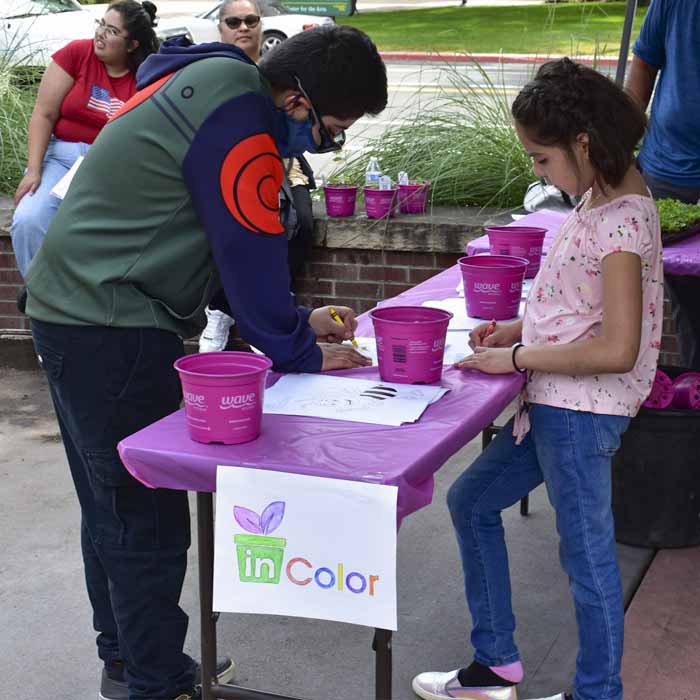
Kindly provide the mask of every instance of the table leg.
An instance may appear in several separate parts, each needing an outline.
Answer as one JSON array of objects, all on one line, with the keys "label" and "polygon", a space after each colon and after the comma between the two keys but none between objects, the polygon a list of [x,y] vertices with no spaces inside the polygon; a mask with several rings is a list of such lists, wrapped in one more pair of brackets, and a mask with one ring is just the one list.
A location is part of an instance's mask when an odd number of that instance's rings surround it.
[{"label": "table leg", "polygon": [[214,535],[213,498],[211,493],[197,492],[198,563],[199,577],[201,649],[202,691],[201,700],[302,700],[293,696],[282,695],[231,685],[220,685],[215,681],[217,652],[216,623],[219,614],[213,612]]},{"label": "table leg", "polygon": [[391,700],[392,696],[392,631],[378,628],[375,628],[375,633],[372,647],[375,652],[375,696],[376,700]]},{"label": "table leg", "polygon": [[213,499],[211,493],[197,492],[198,561],[200,605],[201,655],[202,687],[202,700],[213,700],[216,696],[212,694],[212,686],[215,682],[217,645],[216,638],[216,617],[212,609],[213,599],[214,538],[213,533]]}]

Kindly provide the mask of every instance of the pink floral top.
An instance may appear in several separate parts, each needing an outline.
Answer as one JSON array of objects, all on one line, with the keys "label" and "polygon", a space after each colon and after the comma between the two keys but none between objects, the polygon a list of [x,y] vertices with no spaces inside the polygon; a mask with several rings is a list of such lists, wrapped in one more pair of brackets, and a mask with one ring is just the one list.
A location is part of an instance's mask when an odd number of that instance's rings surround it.
[{"label": "pink floral top", "polygon": [[622,251],[638,254],[642,264],[643,315],[640,351],[633,370],[624,374],[573,376],[534,371],[529,376],[524,395],[525,400],[534,403],[602,414],[634,416],[651,390],[659,353],[663,319],[663,267],[661,237],[657,210],[652,198],[636,195],[624,196],[597,208],[581,210],[590,197],[589,191],[578,207],[564,222],[541,266],[529,294],[523,324],[523,344],[565,344],[594,337],[602,333],[603,293],[602,260],[609,254]]}]

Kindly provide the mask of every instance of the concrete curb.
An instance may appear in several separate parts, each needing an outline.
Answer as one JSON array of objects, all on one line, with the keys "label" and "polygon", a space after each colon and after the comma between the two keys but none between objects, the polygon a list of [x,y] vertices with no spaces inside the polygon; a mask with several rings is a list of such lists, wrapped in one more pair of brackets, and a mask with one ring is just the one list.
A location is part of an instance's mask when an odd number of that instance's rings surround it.
[{"label": "concrete curb", "polygon": [[[468,63],[472,62],[489,63],[539,64],[558,59],[564,55],[552,55],[546,56],[534,54],[475,54],[453,53],[409,52],[387,51],[379,54],[386,61],[432,62],[455,63]],[[587,65],[616,66],[618,62],[618,58],[596,58],[592,56],[576,57],[576,61]]]}]

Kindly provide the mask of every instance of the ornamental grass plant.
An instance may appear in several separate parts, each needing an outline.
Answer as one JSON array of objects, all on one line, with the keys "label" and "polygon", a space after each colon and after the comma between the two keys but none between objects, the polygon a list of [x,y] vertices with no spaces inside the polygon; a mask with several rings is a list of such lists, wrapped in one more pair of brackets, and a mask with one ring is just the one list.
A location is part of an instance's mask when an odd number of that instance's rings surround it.
[{"label": "ornamental grass plant", "polygon": [[416,114],[385,130],[381,135],[367,139],[361,152],[348,155],[331,174],[330,181],[362,184],[369,155],[377,156],[383,173],[395,179],[399,171],[406,171],[412,180],[424,180],[431,183],[430,204],[508,208],[521,206],[526,188],[535,179],[530,160],[522,148],[513,129],[510,108],[512,91],[505,88],[504,76],[500,72],[495,80],[474,60],[468,64],[470,73],[463,64],[446,64],[440,69],[444,80],[437,80],[437,95],[435,86],[431,86],[432,95],[426,99],[425,92],[418,90],[411,100],[418,100],[421,105]]},{"label": "ornamental grass plant", "polygon": [[12,52],[0,53],[0,194],[13,194],[23,174],[27,158],[27,134],[28,124],[35,102],[37,85],[36,74],[31,76],[13,61]]}]

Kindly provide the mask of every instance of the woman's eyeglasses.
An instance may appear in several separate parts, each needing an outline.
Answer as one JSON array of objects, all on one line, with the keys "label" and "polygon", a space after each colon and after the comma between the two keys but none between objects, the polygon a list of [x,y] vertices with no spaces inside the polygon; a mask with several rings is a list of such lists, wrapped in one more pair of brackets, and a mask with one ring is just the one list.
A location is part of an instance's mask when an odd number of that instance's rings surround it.
[{"label": "woman's eyeglasses", "polygon": [[238,29],[243,22],[247,28],[251,29],[257,27],[261,18],[257,15],[250,14],[243,17],[230,16],[221,19],[227,27],[233,30]]},{"label": "woman's eyeglasses", "polygon": [[98,30],[106,35],[111,38],[116,38],[122,36],[121,31],[117,28],[111,25],[106,24],[103,19],[95,19],[95,30],[98,31]]},{"label": "woman's eyeglasses", "polygon": [[341,150],[346,140],[345,130],[340,130],[334,136],[330,133],[322,121],[320,113],[315,108],[308,95],[304,89],[298,76],[294,76],[300,93],[308,101],[312,118],[318,127],[321,141],[317,146],[316,153],[326,153]]}]

